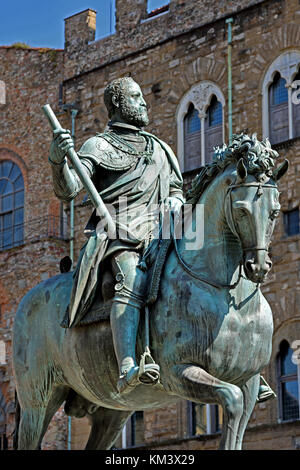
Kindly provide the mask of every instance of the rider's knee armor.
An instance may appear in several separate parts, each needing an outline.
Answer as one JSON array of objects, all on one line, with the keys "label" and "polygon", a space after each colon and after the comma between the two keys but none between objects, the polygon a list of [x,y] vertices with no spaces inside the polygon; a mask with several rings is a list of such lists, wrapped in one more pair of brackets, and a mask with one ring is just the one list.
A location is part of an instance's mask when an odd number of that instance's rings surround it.
[{"label": "rider's knee armor", "polygon": [[112,271],[116,282],[114,287],[115,293],[113,299],[115,301],[127,304],[136,307],[140,309],[144,302],[147,279],[147,274],[140,269],[137,265],[139,264],[141,258],[139,253],[134,251],[120,251],[113,255],[111,261]]}]

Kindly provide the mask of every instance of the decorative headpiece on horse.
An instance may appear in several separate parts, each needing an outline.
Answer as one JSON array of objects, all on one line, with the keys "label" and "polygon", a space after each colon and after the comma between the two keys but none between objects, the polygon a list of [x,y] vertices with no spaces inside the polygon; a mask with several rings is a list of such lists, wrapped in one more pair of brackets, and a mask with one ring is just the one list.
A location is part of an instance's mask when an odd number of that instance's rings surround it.
[{"label": "decorative headpiece on horse", "polygon": [[248,173],[254,175],[258,182],[265,183],[270,177],[276,182],[286,172],[289,164],[288,160],[285,160],[278,168],[274,169],[276,161],[279,157],[278,152],[271,148],[271,144],[267,138],[259,141],[255,132],[252,136],[243,133],[233,135],[232,143],[228,145],[224,144],[220,147],[214,147],[214,153],[212,162],[203,167],[200,172],[195,178],[192,183],[191,189],[187,192],[187,202],[192,204],[196,203],[200,196],[208,185],[214,178],[218,174],[224,170],[229,165],[233,163],[237,165],[241,170],[244,169],[244,180]]}]

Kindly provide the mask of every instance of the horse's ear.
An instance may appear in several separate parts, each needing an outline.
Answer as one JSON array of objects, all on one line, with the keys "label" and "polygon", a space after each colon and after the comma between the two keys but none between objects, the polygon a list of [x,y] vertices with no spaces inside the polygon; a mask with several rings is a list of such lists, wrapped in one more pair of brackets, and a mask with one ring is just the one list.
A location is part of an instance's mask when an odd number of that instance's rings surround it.
[{"label": "horse's ear", "polygon": [[245,181],[247,177],[247,170],[244,164],[243,159],[242,157],[238,162],[237,167],[237,183],[241,183]]},{"label": "horse's ear", "polygon": [[287,171],[289,166],[289,162],[286,158],[285,161],[277,168],[273,171],[273,177],[274,181],[278,181]]}]

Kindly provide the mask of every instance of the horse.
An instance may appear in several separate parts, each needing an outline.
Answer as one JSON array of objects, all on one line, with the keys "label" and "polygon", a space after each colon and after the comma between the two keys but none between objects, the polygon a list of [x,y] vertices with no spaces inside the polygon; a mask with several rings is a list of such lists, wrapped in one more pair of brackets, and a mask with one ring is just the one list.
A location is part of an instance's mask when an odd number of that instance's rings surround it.
[{"label": "horse", "polygon": [[[119,394],[116,387],[119,373],[113,343],[109,319],[88,325],[62,329],[60,325],[69,301],[72,284],[72,272],[63,273],[42,282],[28,292],[19,304],[15,317],[13,333],[13,367],[21,416],[18,428],[18,449],[39,449],[44,435],[54,414],[65,401],[65,413],[81,417],[88,415],[92,427],[85,449],[111,449],[126,422],[135,411],[159,408],[183,399],[198,403],[219,404],[223,410],[223,425],[219,448],[227,450],[241,449],[245,429],[257,400],[261,371],[267,366],[271,355],[273,324],[271,308],[260,290],[273,264],[268,251],[275,222],[280,210],[277,182],[287,170],[288,160],[276,167],[277,152],[272,149],[268,140],[259,141],[255,136],[240,135],[234,137],[232,143],[215,149],[213,162],[203,167],[194,180],[186,201],[192,208],[191,215],[181,237],[173,236],[173,244],[164,266],[157,301],[151,306],[149,332],[151,353],[156,363],[160,365],[160,382],[154,385],[139,384],[127,394]],[[202,242],[191,246],[191,241],[197,230],[196,209],[201,205],[203,209]],[[140,321],[136,350],[138,356],[143,353],[145,325]]]}]

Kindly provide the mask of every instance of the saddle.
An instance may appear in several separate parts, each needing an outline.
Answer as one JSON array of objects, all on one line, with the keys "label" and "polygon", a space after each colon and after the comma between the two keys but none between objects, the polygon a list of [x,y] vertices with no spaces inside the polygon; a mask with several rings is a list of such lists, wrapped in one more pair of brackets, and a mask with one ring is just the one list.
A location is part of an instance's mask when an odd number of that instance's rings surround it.
[{"label": "saddle", "polygon": [[[162,239],[158,240],[153,240],[146,251],[139,265],[140,269],[147,271],[147,291],[145,297],[144,308],[156,302],[158,296],[161,278],[166,260],[171,246],[172,240],[166,239],[167,240]],[[109,270],[105,270],[102,277],[101,285],[101,289],[97,289],[98,293],[95,298],[90,308],[80,321],[76,326],[82,326],[107,320],[109,319],[114,291],[114,286],[115,282],[111,273]],[[68,326],[68,315],[66,314],[60,326]]]}]

